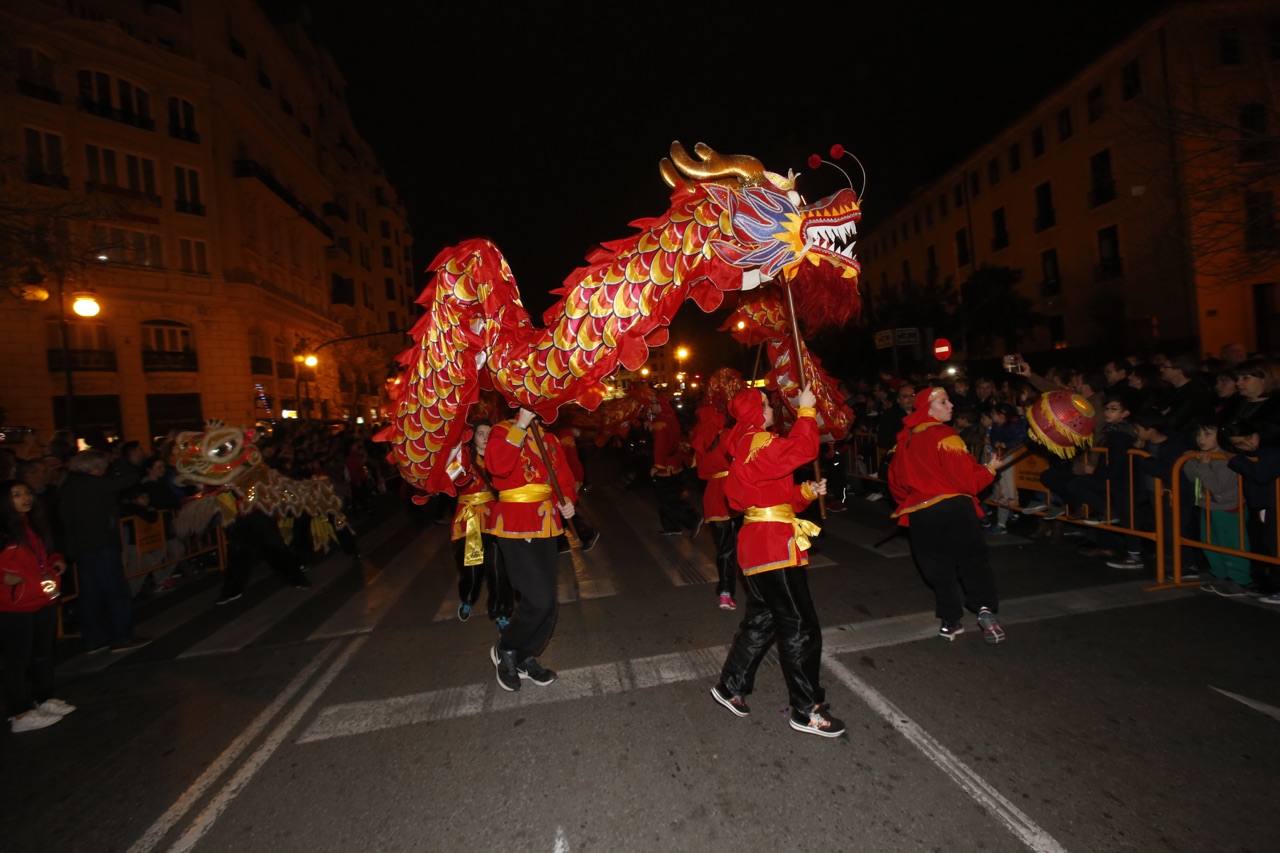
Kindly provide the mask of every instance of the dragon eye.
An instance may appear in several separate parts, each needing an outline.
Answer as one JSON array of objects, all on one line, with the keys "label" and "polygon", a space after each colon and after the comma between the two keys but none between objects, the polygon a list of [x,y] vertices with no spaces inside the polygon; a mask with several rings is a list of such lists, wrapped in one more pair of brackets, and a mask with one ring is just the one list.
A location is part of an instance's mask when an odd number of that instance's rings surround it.
[{"label": "dragon eye", "polygon": [[222,459],[234,454],[237,449],[237,443],[233,440],[227,440],[216,446],[211,449],[211,455],[217,458]]}]

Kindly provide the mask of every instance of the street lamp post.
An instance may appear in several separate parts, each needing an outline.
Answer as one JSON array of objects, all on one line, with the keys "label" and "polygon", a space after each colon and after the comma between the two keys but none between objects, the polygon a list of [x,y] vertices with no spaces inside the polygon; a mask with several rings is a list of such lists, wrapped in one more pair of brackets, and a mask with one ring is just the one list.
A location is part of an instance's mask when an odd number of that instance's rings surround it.
[{"label": "street lamp post", "polygon": [[[75,411],[74,366],[72,362],[70,342],[70,319],[68,313],[65,288],[65,275],[60,268],[55,275],[62,362],[65,385],[64,404],[65,426],[74,438],[76,434]],[[48,301],[50,294],[46,288],[40,286],[46,278],[33,264],[22,278],[23,286],[17,291],[24,301],[39,302]],[[81,291],[73,294],[71,312],[84,318],[96,317],[102,309],[94,291]]]},{"label": "street lamp post", "polygon": [[318,357],[311,349],[309,339],[301,336],[296,343],[294,358],[296,375],[295,388],[299,396],[298,403],[299,411],[303,420],[310,420],[310,380],[308,371],[313,371],[318,363]]}]

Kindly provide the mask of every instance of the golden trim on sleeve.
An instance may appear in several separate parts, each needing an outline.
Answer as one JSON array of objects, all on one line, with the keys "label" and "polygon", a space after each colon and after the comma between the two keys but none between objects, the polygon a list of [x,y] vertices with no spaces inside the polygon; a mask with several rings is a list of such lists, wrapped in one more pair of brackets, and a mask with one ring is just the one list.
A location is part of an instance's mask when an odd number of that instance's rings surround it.
[{"label": "golden trim on sleeve", "polygon": [[521,447],[524,442],[526,434],[526,430],[519,427],[513,423],[507,431],[505,438],[506,442],[515,447]]},{"label": "golden trim on sleeve", "polygon": [[817,411],[815,407],[799,407],[797,410],[797,417],[800,418],[807,417],[816,418]]},{"label": "golden trim on sleeve", "polygon": [[815,500],[818,496],[815,490],[806,482],[801,485],[801,492],[805,499],[810,501]]}]

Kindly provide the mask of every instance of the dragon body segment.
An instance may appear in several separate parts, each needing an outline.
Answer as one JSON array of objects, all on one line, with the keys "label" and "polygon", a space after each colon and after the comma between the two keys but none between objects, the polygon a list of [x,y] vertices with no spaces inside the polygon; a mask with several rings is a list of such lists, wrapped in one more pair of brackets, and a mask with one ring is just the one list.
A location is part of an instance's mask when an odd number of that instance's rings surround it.
[{"label": "dragon body segment", "polygon": [[767,172],[753,157],[720,155],[700,144],[695,161],[676,142],[661,171],[674,191],[665,214],[631,223],[638,231],[629,237],[601,245],[555,292],[561,298],[542,315],[543,327],[535,327],[521,300],[513,273],[498,248],[488,240],[474,238],[444,250],[429,265],[433,278],[417,301],[427,310],[410,333],[415,343],[398,357],[404,371],[395,387],[393,423],[376,437],[391,444],[390,456],[409,483],[426,492],[454,492],[449,466],[468,436],[467,412],[484,388],[493,388],[512,404],[525,407],[550,422],[567,402],[594,410],[604,397],[604,380],[620,367],[635,371],[647,360],[649,349],[667,343],[669,323],[687,298],[709,313],[722,305],[726,293],[753,288],[775,276],[792,276],[805,260],[842,285],[855,301],[858,267],[851,251],[860,211],[856,196],[850,188],[808,206],[794,190],[792,179]]}]

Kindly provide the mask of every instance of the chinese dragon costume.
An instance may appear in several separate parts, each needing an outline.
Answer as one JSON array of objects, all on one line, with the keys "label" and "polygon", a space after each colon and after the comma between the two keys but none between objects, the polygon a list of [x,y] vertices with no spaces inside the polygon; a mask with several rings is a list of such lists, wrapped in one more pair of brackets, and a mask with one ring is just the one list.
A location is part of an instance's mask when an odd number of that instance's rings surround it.
[{"label": "chinese dragon costume", "polygon": [[[468,411],[483,389],[493,388],[510,404],[531,410],[550,423],[567,402],[594,412],[604,397],[604,381],[620,367],[635,371],[645,362],[650,348],[667,343],[669,322],[688,298],[708,313],[721,307],[727,294],[749,291],[775,280],[849,310],[857,310],[859,266],[853,251],[861,209],[857,193],[848,186],[810,205],[795,188],[795,175],[770,172],[752,156],[720,154],[701,143],[692,156],[676,141],[659,169],[672,192],[664,214],[632,222],[636,234],[600,245],[557,291],[560,299],[542,315],[543,327],[536,327],[521,302],[514,275],[499,249],[487,239],[471,239],[441,251],[429,265],[433,278],[417,300],[426,310],[412,331],[413,345],[399,356],[403,372],[395,392],[393,421],[377,438],[390,444],[390,455],[407,483],[424,492],[456,492],[448,468],[469,436]],[[848,416],[829,395],[824,402],[827,430],[847,429]]]}]

